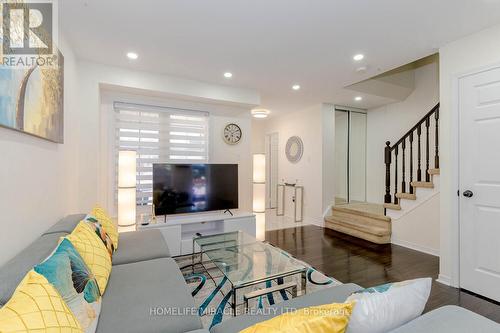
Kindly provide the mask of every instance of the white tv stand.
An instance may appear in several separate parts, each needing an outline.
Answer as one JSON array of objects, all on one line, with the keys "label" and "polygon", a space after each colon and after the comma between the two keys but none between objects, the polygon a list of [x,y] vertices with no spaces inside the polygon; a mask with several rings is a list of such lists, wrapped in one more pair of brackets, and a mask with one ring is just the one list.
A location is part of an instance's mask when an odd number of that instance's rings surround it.
[{"label": "white tv stand", "polygon": [[167,242],[170,251],[172,256],[184,255],[193,253],[193,239],[197,234],[208,235],[236,231],[240,230],[255,237],[256,235],[256,218],[253,213],[239,212],[235,211],[232,217],[230,213],[214,212],[167,216],[165,222],[165,216],[157,216],[158,223],[146,225],[138,225],[138,230],[154,228],[160,229]]}]

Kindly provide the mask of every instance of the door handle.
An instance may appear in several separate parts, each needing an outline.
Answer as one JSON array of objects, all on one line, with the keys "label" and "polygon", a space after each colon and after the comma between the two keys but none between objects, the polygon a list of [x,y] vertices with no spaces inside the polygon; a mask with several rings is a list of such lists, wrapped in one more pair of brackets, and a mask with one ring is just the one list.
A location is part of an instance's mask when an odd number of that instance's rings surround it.
[{"label": "door handle", "polygon": [[467,190],[463,192],[463,196],[469,198],[473,197],[473,192],[469,190]]}]

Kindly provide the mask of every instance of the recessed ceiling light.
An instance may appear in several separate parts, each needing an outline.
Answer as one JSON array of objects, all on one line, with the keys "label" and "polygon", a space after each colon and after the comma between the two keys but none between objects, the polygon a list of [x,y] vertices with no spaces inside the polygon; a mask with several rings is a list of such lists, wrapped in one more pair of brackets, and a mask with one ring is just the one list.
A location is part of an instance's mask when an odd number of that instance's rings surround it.
[{"label": "recessed ceiling light", "polygon": [[267,118],[270,113],[270,111],[266,109],[253,109],[251,112],[252,116],[255,118]]},{"label": "recessed ceiling light", "polygon": [[134,52],[128,52],[127,55],[128,58],[134,60],[138,59],[138,54]]},{"label": "recessed ceiling light", "polygon": [[292,89],[296,91],[301,89],[301,86],[297,84],[296,84],[292,86]]},{"label": "recessed ceiling light", "polygon": [[364,59],[364,55],[362,54],[357,54],[353,56],[353,59],[356,61],[360,61]]},{"label": "recessed ceiling light", "polygon": [[355,96],[355,101],[361,101],[363,98],[361,96],[357,96],[356,98]]},{"label": "recessed ceiling light", "polygon": [[232,78],[233,74],[229,72],[225,72],[224,75],[225,78]]}]

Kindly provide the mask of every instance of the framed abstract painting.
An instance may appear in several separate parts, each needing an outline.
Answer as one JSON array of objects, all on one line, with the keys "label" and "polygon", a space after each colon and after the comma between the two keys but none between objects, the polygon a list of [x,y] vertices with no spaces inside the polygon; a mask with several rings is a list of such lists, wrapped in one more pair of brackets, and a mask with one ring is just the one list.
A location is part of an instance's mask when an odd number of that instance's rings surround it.
[{"label": "framed abstract painting", "polygon": [[0,65],[0,126],[23,132],[41,138],[57,143],[64,143],[64,56],[58,51],[54,56],[55,66],[33,66],[29,68],[19,68]]}]

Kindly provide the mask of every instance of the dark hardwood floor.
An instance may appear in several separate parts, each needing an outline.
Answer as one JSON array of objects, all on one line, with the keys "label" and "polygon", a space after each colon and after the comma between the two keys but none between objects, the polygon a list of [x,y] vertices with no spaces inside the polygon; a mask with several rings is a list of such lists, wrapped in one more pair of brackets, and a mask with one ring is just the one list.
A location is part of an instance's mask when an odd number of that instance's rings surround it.
[{"label": "dark hardwood floor", "polygon": [[433,283],[431,295],[426,308],[426,312],[445,305],[458,305],[489,318],[500,323],[500,305],[494,303],[461,290],[444,285],[435,281],[438,275],[440,258],[392,244],[384,245],[378,245],[355,238],[327,229],[316,226],[304,226],[295,228],[270,231],[266,231],[266,240],[272,244],[288,252],[297,258],[306,262],[318,270],[344,283],[352,282],[364,287],[370,287],[389,282],[394,282],[423,277],[433,277]]}]

